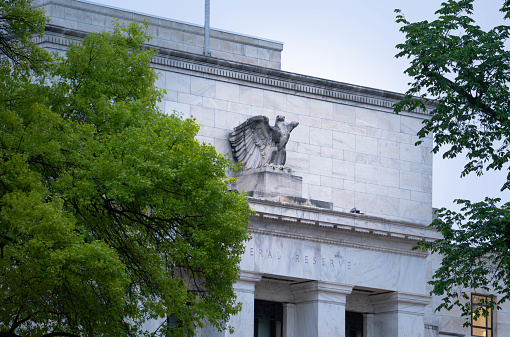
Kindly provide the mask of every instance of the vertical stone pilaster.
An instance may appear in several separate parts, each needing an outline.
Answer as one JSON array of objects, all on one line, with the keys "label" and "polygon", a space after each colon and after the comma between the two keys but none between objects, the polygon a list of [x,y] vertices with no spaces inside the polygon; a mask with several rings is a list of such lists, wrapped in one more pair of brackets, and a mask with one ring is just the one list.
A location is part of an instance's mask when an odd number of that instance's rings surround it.
[{"label": "vertical stone pilaster", "polygon": [[255,284],[261,280],[262,274],[253,272],[242,271],[239,279],[234,286],[237,297],[237,301],[242,303],[242,310],[236,315],[231,318],[230,324],[235,330],[233,334],[226,334],[226,336],[245,337],[254,337],[254,304]]},{"label": "vertical stone pilaster", "polygon": [[376,335],[374,329],[374,321],[375,315],[373,314],[365,313],[367,314],[363,314],[363,337],[376,337]]},{"label": "vertical stone pilaster", "polygon": [[262,274],[253,272],[242,271],[239,279],[234,286],[234,290],[237,296],[237,301],[242,303],[242,310],[236,315],[231,318],[228,324],[234,328],[234,333],[231,334],[227,331],[218,332],[217,329],[208,324],[207,323],[202,332],[202,336],[213,337],[228,337],[232,336],[237,337],[254,337],[254,300],[255,286],[256,282],[260,281]]},{"label": "vertical stone pilaster", "polygon": [[283,306],[283,337],[295,337],[296,335],[295,327],[296,323],[296,305],[292,303],[284,303]]},{"label": "vertical stone pilaster", "polygon": [[371,300],[374,306],[375,315],[374,316],[374,328],[378,333],[380,337],[425,337],[424,311],[425,307],[430,301],[430,296],[415,294],[393,292],[371,296]]},{"label": "vertical stone pilaster", "polygon": [[292,289],[296,302],[296,336],[301,337],[345,337],[345,312],[346,296],[352,292],[352,286],[320,281],[312,281],[304,283],[293,285]]}]

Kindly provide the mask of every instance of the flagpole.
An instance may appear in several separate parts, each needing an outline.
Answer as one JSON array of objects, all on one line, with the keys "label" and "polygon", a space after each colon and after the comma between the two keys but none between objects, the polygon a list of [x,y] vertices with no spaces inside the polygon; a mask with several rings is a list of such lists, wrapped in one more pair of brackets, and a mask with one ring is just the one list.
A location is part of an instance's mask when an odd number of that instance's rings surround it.
[{"label": "flagpole", "polygon": [[210,0],[205,0],[205,26],[204,47],[204,55],[209,56],[211,56],[209,44],[210,40],[209,38],[210,24]]}]

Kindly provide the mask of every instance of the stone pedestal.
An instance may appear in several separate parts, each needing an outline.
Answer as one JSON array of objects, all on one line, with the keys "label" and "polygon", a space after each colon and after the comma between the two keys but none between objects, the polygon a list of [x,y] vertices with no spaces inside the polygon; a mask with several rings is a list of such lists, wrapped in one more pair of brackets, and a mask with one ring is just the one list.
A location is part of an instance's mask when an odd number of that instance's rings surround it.
[{"label": "stone pedestal", "polygon": [[296,302],[296,315],[295,336],[300,337],[345,337],[345,312],[346,296],[352,292],[352,286],[342,285],[333,283],[317,281],[312,281],[304,283],[293,285],[292,289]]},{"label": "stone pedestal", "polygon": [[302,177],[292,175],[290,170],[286,168],[281,169],[276,167],[268,166],[254,169],[250,169],[235,174],[237,181],[233,187],[240,192],[249,192],[276,193],[282,195],[301,197],[302,193]]},{"label": "stone pedestal", "polygon": [[423,295],[393,292],[382,294],[372,296],[371,300],[373,304],[375,313],[374,318],[374,330],[378,332],[378,336],[383,337],[425,337],[424,312],[425,306],[429,304],[430,300],[429,296]]},{"label": "stone pedestal", "polygon": [[274,166],[267,166],[262,168],[250,169],[234,174],[238,182],[231,184],[231,188],[240,192],[244,192],[250,197],[262,200],[273,201],[298,205],[318,207],[331,210],[334,205],[330,202],[319,200],[302,198],[302,177],[293,175],[291,170],[287,168],[281,168]]}]

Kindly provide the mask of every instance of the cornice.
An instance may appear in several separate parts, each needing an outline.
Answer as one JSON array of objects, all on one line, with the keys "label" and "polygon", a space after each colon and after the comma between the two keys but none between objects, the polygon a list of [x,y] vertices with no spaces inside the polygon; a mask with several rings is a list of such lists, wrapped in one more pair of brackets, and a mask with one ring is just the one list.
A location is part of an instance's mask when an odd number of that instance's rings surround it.
[{"label": "cornice", "polygon": [[[207,78],[226,79],[230,82],[249,84],[253,86],[261,86],[274,91],[279,91],[331,101],[342,101],[352,105],[376,108],[389,112],[393,112],[393,105],[404,98],[403,94],[371,88],[340,82],[258,66],[182,52],[159,48],[153,48],[158,50],[158,54],[152,60],[153,64],[164,69],[170,68],[188,72],[198,73]],[[426,118],[430,112],[413,111],[400,113],[404,115],[410,115],[421,118]]]},{"label": "cornice", "polygon": [[[276,91],[290,92],[295,95],[309,96],[324,100],[345,102],[347,104],[378,109],[392,113],[394,104],[405,98],[403,94],[345,83],[263,67],[180,51],[164,48],[158,46],[147,44],[146,48],[152,48],[159,52],[151,61],[156,68],[165,70],[170,69],[179,72],[199,74],[198,76],[254,86],[261,86]],[[41,44],[48,43],[67,47],[75,38],[80,39],[86,36],[87,32],[62,27],[49,24],[46,28],[47,33],[41,38],[35,38],[36,42]],[[400,113],[404,115],[410,115],[421,118],[427,118],[429,112],[415,111]]]},{"label": "cornice", "polygon": [[380,217],[366,215],[318,208],[309,206],[297,205],[279,202],[249,198],[250,203],[257,213],[257,218],[268,221],[277,221],[295,223],[326,228],[331,228],[337,230],[343,230],[355,232],[364,235],[371,235],[409,241],[417,241],[422,240],[431,242],[442,237],[437,231],[425,225],[416,224],[411,222],[393,220]]},{"label": "cornice", "polygon": [[253,198],[249,197],[248,200],[252,203],[267,205],[272,206],[278,206],[296,210],[313,212],[319,214],[319,213],[323,214],[338,215],[349,218],[353,219],[364,220],[375,222],[384,222],[390,224],[396,224],[414,228],[421,229],[427,228],[427,225],[417,224],[412,222],[392,220],[385,218],[368,215],[360,213],[354,213],[338,211],[329,209],[325,209],[317,207],[302,205],[298,205],[276,201]]}]

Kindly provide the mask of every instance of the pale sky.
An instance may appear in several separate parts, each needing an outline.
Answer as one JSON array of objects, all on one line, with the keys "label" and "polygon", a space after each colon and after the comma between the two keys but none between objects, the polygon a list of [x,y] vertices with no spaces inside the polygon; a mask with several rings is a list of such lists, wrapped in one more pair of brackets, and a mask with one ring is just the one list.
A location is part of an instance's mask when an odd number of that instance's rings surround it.
[{"label": "pale sky", "polygon": [[[397,52],[395,45],[402,42],[404,37],[395,21],[394,9],[400,8],[409,21],[431,20],[443,0],[317,0],[313,1],[293,0],[211,0],[211,27],[247,35],[283,42],[282,70],[359,85],[403,93],[407,88],[408,78],[403,73],[407,66],[407,60],[393,57]],[[470,199],[474,201],[482,200],[486,196],[501,197],[503,201],[510,201],[510,191],[502,194],[498,191],[506,179],[506,172],[499,172],[478,177],[473,175],[460,179],[464,160],[444,160],[437,154],[434,158],[433,187],[433,207],[453,207],[451,201],[456,198]],[[95,0],[94,2],[119,8],[200,25],[204,24],[204,0]],[[503,0],[476,0],[475,7],[477,23],[485,29],[503,23],[502,14],[498,10]]]}]

